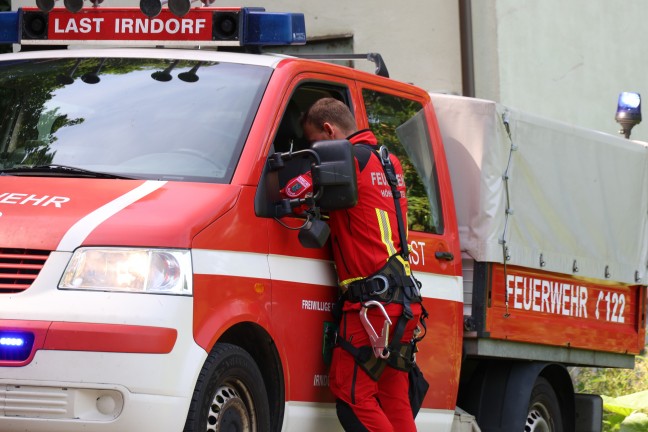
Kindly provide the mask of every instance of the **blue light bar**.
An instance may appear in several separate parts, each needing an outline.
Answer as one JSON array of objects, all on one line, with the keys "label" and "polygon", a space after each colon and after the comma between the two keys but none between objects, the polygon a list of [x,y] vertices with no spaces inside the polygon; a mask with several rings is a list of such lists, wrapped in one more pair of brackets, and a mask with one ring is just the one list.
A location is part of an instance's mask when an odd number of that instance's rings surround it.
[{"label": "blue light bar", "polygon": [[304,45],[306,41],[305,21],[303,13],[274,13],[255,10],[248,10],[247,13],[242,45]]},{"label": "blue light bar", "polygon": [[21,337],[0,337],[0,346],[11,346],[20,347],[24,345],[25,343],[25,339]]},{"label": "blue light bar", "polygon": [[32,332],[14,331],[0,331],[0,361],[16,361],[20,362],[28,359],[31,353],[34,342],[34,336]]},{"label": "blue light bar", "polygon": [[18,11],[12,11],[8,12],[0,12],[0,43],[5,44],[18,43],[20,39],[19,34],[19,30],[20,16]]}]

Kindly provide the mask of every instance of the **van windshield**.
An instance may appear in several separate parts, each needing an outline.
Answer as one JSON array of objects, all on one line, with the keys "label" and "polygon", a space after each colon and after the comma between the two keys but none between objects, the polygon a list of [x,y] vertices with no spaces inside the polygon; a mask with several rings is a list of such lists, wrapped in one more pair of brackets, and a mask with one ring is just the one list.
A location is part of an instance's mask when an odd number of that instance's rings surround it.
[{"label": "van windshield", "polygon": [[229,63],[155,59],[109,58],[80,58],[76,59],[49,59],[0,62],[0,172],[6,175],[75,175],[95,172],[104,175],[131,178],[229,183],[271,73],[267,67]]}]

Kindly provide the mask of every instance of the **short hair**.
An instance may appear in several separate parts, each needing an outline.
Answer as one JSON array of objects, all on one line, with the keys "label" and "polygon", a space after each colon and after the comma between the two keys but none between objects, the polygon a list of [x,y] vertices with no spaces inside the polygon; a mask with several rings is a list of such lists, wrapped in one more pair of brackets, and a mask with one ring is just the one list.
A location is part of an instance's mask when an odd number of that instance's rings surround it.
[{"label": "short hair", "polygon": [[356,131],[357,127],[355,119],[352,113],[346,104],[334,98],[328,97],[317,100],[313,105],[312,104],[304,114],[302,124],[309,123],[318,128],[323,129],[323,125],[327,122],[336,125],[345,133],[350,134]]}]

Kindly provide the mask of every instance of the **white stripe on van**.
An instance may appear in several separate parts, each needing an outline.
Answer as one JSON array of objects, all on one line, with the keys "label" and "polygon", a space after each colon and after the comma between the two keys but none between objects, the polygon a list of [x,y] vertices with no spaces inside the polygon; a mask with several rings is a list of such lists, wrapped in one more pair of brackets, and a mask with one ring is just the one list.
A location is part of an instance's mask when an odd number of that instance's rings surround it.
[{"label": "white stripe on van", "polygon": [[133,203],[155,191],[165,185],[167,181],[151,181],[149,180],[132,190],[93,211],[75,223],[65,234],[57,247],[57,251],[72,251],[82,244],[89,234],[98,226],[109,218]]},{"label": "white stripe on van", "polygon": [[[216,275],[268,279],[307,284],[336,286],[336,277],[333,264],[329,261],[290,256],[218,250],[192,249],[193,268],[194,274]],[[415,276],[422,284],[422,293],[424,297],[463,303],[463,285],[461,276],[449,276],[415,271]]]}]

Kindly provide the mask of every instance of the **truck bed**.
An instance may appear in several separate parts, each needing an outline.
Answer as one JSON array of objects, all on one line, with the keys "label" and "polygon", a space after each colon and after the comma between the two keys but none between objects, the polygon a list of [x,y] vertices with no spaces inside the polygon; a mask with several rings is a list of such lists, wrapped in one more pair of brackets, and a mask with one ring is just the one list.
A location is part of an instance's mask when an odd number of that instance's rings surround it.
[{"label": "truck bed", "polygon": [[581,128],[534,116],[490,101],[445,95],[431,94],[447,157],[452,182],[462,250],[478,262],[504,262],[504,256],[508,264],[569,275],[628,284],[644,284],[648,282],[646,268],[648,260],[648,152],[645,145],[613,135]]},{"label": "truck bed", "polygon": [[524,358],[578,365],[632,367],[635,355],[643,349],[645,341],[646,262],[648,258],[648,151],[644,144],[538,117],[489,101],[445,95],[431,94],[443,140],[451,176],[461,243],[464,284],[465,354],[486,357]]}]

